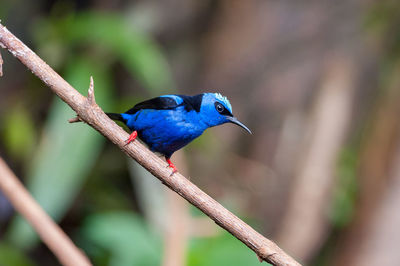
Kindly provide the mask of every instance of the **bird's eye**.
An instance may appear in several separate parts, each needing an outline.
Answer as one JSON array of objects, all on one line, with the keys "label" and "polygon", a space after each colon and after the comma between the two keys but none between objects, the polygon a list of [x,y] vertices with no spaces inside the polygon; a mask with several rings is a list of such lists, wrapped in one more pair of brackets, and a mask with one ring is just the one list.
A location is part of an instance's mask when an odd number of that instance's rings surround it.
[{"label": "bird's eye", "polygon": [[216,103],[215,106],[216,110],[220,113],[223,113],[225,109],[225,108],[222,104],[218,103]]}]

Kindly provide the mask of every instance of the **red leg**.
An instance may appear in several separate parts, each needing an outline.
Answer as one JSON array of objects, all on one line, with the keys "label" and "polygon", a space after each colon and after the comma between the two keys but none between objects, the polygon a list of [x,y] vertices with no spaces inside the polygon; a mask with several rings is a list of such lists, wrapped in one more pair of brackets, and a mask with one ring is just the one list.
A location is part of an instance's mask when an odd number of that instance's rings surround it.
[{"label": "red leg", "polygon": [[127,145],[136,139],[137,135],[137,131],[133,131],[130,135],[128,139],[125,141],[125,145]]},{"label": "red leg", "polygon": [[174,164],[173,164],[169,158],[166,158],[167,163],[168,163],[170,168],[172,168],[173,172],[171,173],[176,173],[178,171]]}]

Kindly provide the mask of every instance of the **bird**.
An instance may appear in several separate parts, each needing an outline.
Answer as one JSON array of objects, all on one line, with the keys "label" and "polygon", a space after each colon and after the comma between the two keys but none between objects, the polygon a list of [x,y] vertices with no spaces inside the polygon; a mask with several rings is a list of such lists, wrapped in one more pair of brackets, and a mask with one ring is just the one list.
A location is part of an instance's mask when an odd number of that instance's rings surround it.
[{"label": "bird", "polygon": [[191,96],[174,94],[164,95],[138,103],[124,113],[105,113],[108,117],[114,120],[123,122],[131,131],[129,138],[125,142],[125,146],[132,142],[138,137],[154,152],[158,152],[164,156],[169,167],[172,168],[172,174],[177,172],[177,168],[170,160],[173,153],[182,148],[201,135],[208,128],[227,123],[232,123],[238,125],[251,134],[253,133],[232,114],[232,107],[228,99],[219,93],[203,93]]}]

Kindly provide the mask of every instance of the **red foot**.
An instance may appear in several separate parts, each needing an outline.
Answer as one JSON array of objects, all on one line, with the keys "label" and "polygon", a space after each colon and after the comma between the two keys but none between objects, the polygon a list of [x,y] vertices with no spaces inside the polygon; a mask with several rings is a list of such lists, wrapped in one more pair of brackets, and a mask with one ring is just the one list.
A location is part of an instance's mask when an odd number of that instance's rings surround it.
[{"label": "red foot", "polygon": [[169,165],[167,165],[171,168],[172,168],[173,171],[172,174],[177,172],[178,171],[174,164],[170,161],[172,160],[166,158],[166,160]]},{"label": "red foot", "polygon": [[136,139],[137,135],[137,131],[133,131],[130,135],[128,139],[125,141],[125,145],[127,145]]}]

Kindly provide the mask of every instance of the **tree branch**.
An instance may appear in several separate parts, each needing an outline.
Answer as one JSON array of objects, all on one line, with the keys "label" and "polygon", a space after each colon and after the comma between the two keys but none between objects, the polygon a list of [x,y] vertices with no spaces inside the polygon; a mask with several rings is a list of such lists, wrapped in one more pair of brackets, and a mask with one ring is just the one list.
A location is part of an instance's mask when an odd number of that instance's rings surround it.
[{"label": "tree branch", "polygon": [[213,220],[220,226],[232,234],[255,252],[261,261],[263,260],[274,265],[301,265],[283,251],[273,242],[267,239],[222,206],[179,173],[171,174],[171,169],[167,167],[167,164],[159,158],[142,144],[137,141],[125,146],[124,140],[128,138],[128,133],[107,117],[100,107],[95,103],[94,98],[93,90],[89,90],[89,95],[87,98],[81,95],[42,60],[38,56],[0,24],[0,42],[16,57],[47,85],[64,101],[75,111],[80,119],[90,125],[119,147],[124,152],[136,161],[150,172],[164,184],[184,198],[199,209]]},{"label": "tree branch", "polygon": [[91,265],[88,259],[73,243],[69,238],[61,229],[47,214],[33,198],[14,174],[0,156],[0,188],[10,201],[16,210],[29,222],[39,235],[43,241],[56,256],[63,265],[75,266],[76,265],[84,266]]}]

